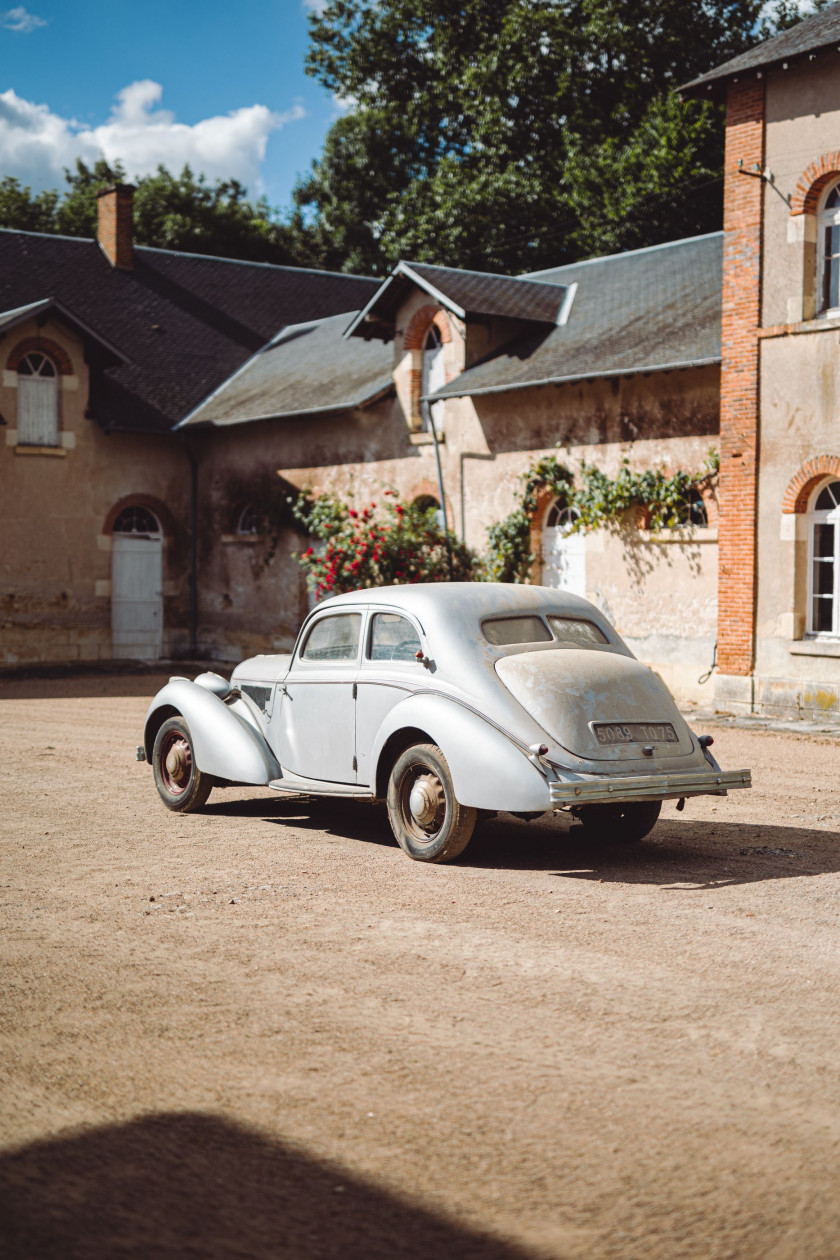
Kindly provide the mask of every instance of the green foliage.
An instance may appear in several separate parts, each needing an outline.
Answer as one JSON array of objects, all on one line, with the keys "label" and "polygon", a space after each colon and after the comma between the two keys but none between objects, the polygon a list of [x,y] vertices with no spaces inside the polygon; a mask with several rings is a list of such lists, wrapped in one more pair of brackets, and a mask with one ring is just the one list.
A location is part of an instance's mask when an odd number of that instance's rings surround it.
[{"label": "green foliage", "polygon": [[483,569],[484,580],[528,583],[535,558],[530,548],[530,530],[540,493],[547,493],[575,511],[570,533],[603,528],[617,531],[625,524],[627,513],[634,509],[643,509],[646,526],[653,530],[676,527],[685,523],[687,509],[692,491],[700,491],[714,484],[719,470],[719,454],[711,449],[701,471],[695,474],[679,471],[670,474],[661,468],[638,473],[631,471],[628,457],[624,458],[618,476],[612,479],[594,465],[583,462],[580,483],[576,487],[571,473],[553,456],[540,460],[522,477],[523,487],[520,505],[506,518],[490,527]]},{"label": "green foliage", "polygon": [[[280,223],[264,198],[249,202],[246,190],[237,180],[219,180],[209,184],[203,175],[195,176],[188,165],[176,176],[160,165],[155,174],[137,179],[134,203],[135,241],[141,245],[282,264],[308,264],[311,252],[306,236],[299,226]],[[98,190],[113,183],[126,181],[126,172],[120,161],[113,164],[99,158],[91,167],[78,158],[74,171],[65,171],[68,188],[63,197],[55,190],[35,195],[12,177],[0,181],[0,226],[84,237],[96,236]]]},{"label": "green foliage", "polygon": [[[307,71],[350,107],[328,136],[323,156],[296,192],[300,223],[310,224],[319,263],[355,270],[382,271],[400,257],[487,270],[522,270],[560,263],[581,255],[634,247],[720,227],[723,116],[716,106],[678,99],[676,87],[753,45],[762,12],[767,34],[774,30],[775,7],[767,14],[761,0],[477,0],[333,0],[311,15]],[[789,20],[792,0],[777,0],[780,23]]]},{"label": "green foliage", "polygon": [[293,512],[303,531],[320,542],[321,546],[310,546],[296,557],[307,573],[307,583],[317,598],[373,586],[474,579],[478,569],[477,557],[449,531],[443,530],[437,522],[434,509],[423,510],[415,504],[399,501],[388,489],[383,494],[384,503],[379,505],[374,501],[359,510],[331,493],[313,498],[304,493],[294,503]]}]

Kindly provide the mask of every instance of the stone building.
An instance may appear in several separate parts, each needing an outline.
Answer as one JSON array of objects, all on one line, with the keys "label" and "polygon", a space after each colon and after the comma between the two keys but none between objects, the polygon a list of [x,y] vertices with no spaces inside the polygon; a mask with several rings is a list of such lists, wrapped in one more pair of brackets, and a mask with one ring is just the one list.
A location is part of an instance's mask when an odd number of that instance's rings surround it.
[{"label": "stone building", "polygon": [[726,102],[721,406],[720,553],[717,702],[726,709],[808,715],[837,711],[840,680],[840,375],[838,368],[840,310],[840,9],[833,6],[687,85],[685,93]]},{"label": "stone building", "polygon": [[[577,589],[599,605],[680,696],[735,710],[807,715],[837,710],[840,691],[840,444],[836,352],[840,327],[840,9],[831,8],[690,84],[683,91],[727,103],[724,232],[517,277],[488,275],[403,262],[382,282],[132,248],[129,193],[117,188],[103,197],[99,243],[0,232],[1,410],[7,437],[0,454],[4,618],[0,638],[5,659],[172,654],[198,649],[230,660],[259,649],[288,647],[307,608],[307,594],[292,553],[302,542],[292,529],[267,537],[259,505],[285,489],[334,490],[367,502],[387,487],[408,498],[445,504],[449,525],[472,546],[483,547],[487,528],[515,507],[524,471],[552,452],[577,473],[585,461],[615,475],[626,458],[634,469],[700,470],[711,446],[721,449],[720,493],[686,505],[686,526],[654,535],[638,520],[621,531],[569,536],[560,504],[541,501],[533,522],[534,580]],[[151,571],[162,580],[158,627],[146,625],[155,601],[135,599],[137,582]]]},{"label": "stone building", "polygon": [[[134,247],[132,239],[132,189],[121,185],[100,196],[99,241],[0,230],[0,436],[0,659],[6,661],[172,656],[195,650],[198,645],[198,580],[201,561],[198,510],[200,443],[173,435],[173,426],[286,324],[354,308],[377,287],[366,279]],[[222,528],[231,536],[247,525],[247,496],[231,506]]]},{"label": "stone building", "polygon": [[[573,472],[586,460],[615,475],[627,455],[634,467],[700,470],[718,435],[721,236],[715,234],[516,279],[401,262],[357,314],[307,322],[286,330],[189,415],[177,431],[205,436],[204,484],[222,486],[234,467],[243,478],[257,465],[277,471],[291,487],[353,494],[361,505],[393,487],[402,498],[441,502],[430,418],[439,436],[441,475],[450,527],[470,545],[482,549],[488,527],[516,507],[522,473],[539,457],[557,453]],[[652,663],[684,698],[703,698],[697,678],[709,670],[715,644],[717,563],[716,503],[694,504],[694,524],[654,535],[642,528],[568,536],[557,503],[542,501],[534,522],[535,580],[576,590],[599,604],[642,658]],[[260,543],[245,562],[218,535],[206,565],[202,625],[225,653],[241,644],[242,631],[221,609],[244,600]],[[270,564],[288,610],[299,582],[295,565],[286,561],[292,538]],[[287,646],[287,615],[272,642]],[[257,628],[270,633],[265,616],[276,605],[268,600]],[[306,610],[299,588],[295,622]]]}]

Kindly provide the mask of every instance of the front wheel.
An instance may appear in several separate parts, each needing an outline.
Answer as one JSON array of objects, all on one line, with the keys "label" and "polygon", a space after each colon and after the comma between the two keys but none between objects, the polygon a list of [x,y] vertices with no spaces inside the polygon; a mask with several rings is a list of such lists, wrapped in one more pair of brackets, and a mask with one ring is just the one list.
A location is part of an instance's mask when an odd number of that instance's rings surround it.
[{"label": "front wheel", "polygon": [[644,801],[640,802],[582,806],[578,814],[586,839],[601,843],[628,844],[639,842],[652,830],[658,819],[661,811],[661,801]]},{"label": "front wheel", "polygon": [[387,792],[387,806],[390,825],[401,848],[414,860],[438,863],[452,860],[465,850],[476,824],[477,810],[462,806],[456,799],[448,764],[440,749],[432,744],[418,744],[410,747],[399,757],[391,772]]},{"label": "front wheel", "polygon": [[183,717],[177,716],[169,719],[162,724],[155,738],[152,757],[155,785],[163,802],[168,809],[179,812],[192,812],[205,805],[213,786],[213,778],[199,770],[195,762],[193,746],[189,727]]}]

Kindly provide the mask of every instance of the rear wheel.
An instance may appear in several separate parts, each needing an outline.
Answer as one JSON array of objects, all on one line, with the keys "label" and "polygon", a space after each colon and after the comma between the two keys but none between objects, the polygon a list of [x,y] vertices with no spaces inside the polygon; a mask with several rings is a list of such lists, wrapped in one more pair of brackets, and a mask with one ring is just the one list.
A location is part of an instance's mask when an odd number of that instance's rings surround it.
[{"label": "rear wheel", "polygon": [[163,803],[171,810],[179,812],[191,812],[200,808],[206,803],[213,786],[213,778],[199,770],[195,762],[193,747],[189,726],[183,717],[177,716],[169,719],[162,724],[155,739],[152,759],[155,784]]},{"label": "rear wheel", "polygon": [[391,772],[387,793],[388,816],[392,830],[402,849],[415,860],[438,863],[452,860],[465,850],[476,824],[477,810],[460,805],[455,796],[449,767],[440,749],[433,744],[418,744],[410,747],[399,757]]},{"label": "rear wheel", "polygon": [[601,843],[628,844],[640,842],[651,831],[659,818],[662,803],[657,801],[582,806],[578,814],[586,839]]}]

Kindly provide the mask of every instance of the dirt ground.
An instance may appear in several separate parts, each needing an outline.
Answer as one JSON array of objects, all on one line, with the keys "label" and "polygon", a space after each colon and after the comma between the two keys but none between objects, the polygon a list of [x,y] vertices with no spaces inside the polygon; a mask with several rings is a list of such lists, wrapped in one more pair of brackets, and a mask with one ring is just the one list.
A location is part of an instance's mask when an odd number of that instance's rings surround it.
[{"label": "dirt ground", "polygon": [[727,729],[714,732],[722,764],[753,767],[755,790],[666,809],[649,840],[631,851],[587,849],[562,822],[527,825],[506,817],[484,826],[457,864],[435,868],[411,862],[393,844],[382,812],[366,803],[321,803],[239,788],[215,793],[199,816],[172,816],[158,803],[149,767],[133,762],[147,700],[162,680],[143,676],[1,682],[0,1053],[0,1253],[3,1257],[160,1258],[463,1257],[481,1260],[720,1257],[790,1259],[840,1257],[840,1082],[837,1069],[840,1007],[840,743]]}]

